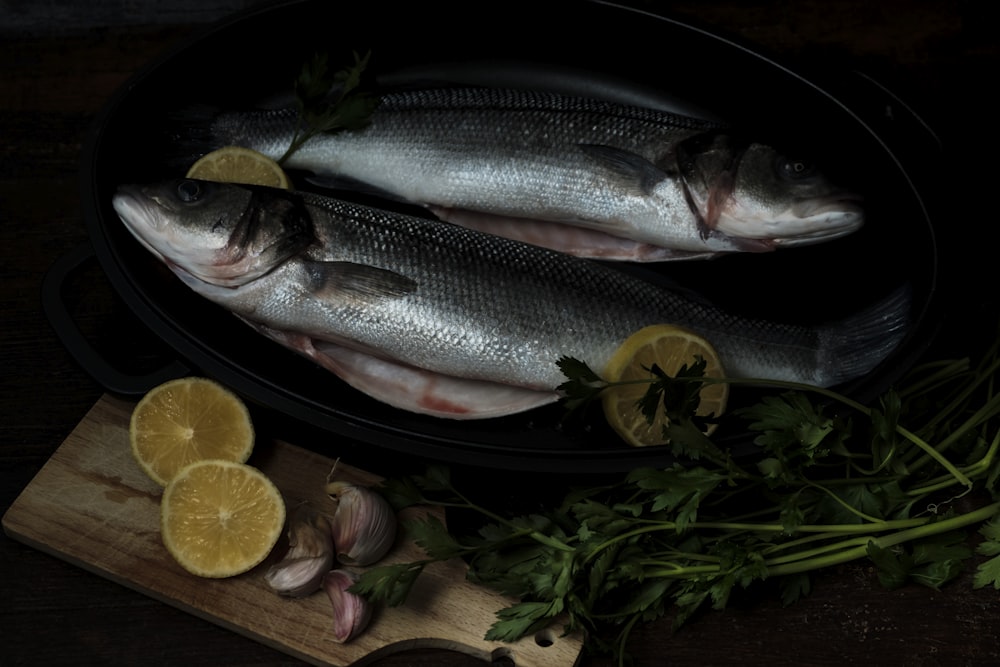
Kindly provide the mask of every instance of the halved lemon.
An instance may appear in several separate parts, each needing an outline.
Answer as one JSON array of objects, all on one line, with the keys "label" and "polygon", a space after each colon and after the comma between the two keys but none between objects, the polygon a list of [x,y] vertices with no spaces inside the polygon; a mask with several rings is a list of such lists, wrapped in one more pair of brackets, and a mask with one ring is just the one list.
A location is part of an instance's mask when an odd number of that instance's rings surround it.
[{"label": "halved lemon", "polygon": [[[666,324],[645,327],[631,335],[614,353],[606,366],[603,377],[610,382],[654,379],[648,369],[655,365],[673,378],[684,365],[691,367],[699,356],[706,361],[704,376],[722,378],[724,374],[717,352],[706,339],[684,328]],[[602,394],[603,409],[608,423],[627,442],[635,447],[666,444],[662,428],[670,423],[661,404],[651,424],[636,405],[647,389],[649,384],[640,382],[635,384],[608,387]],[[729,388],[727,383],[704,384],[699,394],[700,402],[695,413],[705,416],[713,413],[717,416],[722,414],[726,406]],[[710,425],[706,432],[714,431],[714,425]]]},{"label": "halved lemon", "polygon": [[274,547],[283,531],[286,509],[280,492],[270,479],[259,470],[244,463],[221,460],[203,460],[191,464],[182,469],[165,488],[161,501],[161,537],[168,551],[184,569],[198,576],[212,578],[230,577],[247,571],[262,562]]},{"label": "halved lemon", "polygon": [[228,389],[210,379],[198,377],[185,377],[166,382],[150,390],[133,409],[129,426],[129,437],[133,455],[146,474],[160,485],[165,486],[183,467],[197,460],[210,459],[223,459],[242,463],[248,459],[253,449],[255,435],[248,409],[242,400]]},{"label": "halved lemon", "polygon": [[284,170],[275,160],[257,151],[239,146],[225,146],[201,157],[188,170],[187,177],[193,179],[267,186],[288,189],[292,188],[290,181]]}]

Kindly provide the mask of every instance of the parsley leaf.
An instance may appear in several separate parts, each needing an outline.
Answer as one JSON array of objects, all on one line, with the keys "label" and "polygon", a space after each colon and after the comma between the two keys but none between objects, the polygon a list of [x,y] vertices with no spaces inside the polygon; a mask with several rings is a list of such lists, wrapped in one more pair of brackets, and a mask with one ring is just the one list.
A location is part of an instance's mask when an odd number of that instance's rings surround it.
[{"label": "parsley leaf", "polygon": [[399,606],[405,602],[414,584],[427,563],[419,561],[408,563],[402,563],[373,567],[361,573],[357,582],[352,585],[349,590],[374,602],[383,602],[389,606]]},{"label": "parsley leaf", "polygon": [[550,602],[521,602],[501,610],[497,614],[498,620],[487,632],[484,638],[489,641],[505,641],[510,642],[542,629],[546,626],[551,618],[561,613],[563,607],[559,600]]},{"label": "parsley leaf", "polygon": [[963,544],[965,536],[961,531],[932,536],[920,542],[915,543],[910,549],[901,544],[891,548],[882,548],[876,545],[874,541],[868,544],[868,554],[877,568],[877,575],[883,586],[889,589],[896,589],[911,581],[938,590],[943,584],[957,576],[963,569],[965,560],[971,555],[972,550]]},{"label": "parsley leaf", "polygon": [[992,585],[994,589],[1000,590],[1000,516],[997,516],[980,528],[979,532],[984,537],[984,541],[980,543],[976,550],[978,554],[990,557],[989,559],[978,566],[974,577],[974,588],[981,588]]},{"label": "parsley leaf", "polygon": [[562,357],[556,362],[559,369],[568,379],[556,388],[564,395],[563,402],[568,411],[572,412],[579,409],[593,401],[608,384],[583,362],[569,357]]},{"label": "parsley leaf", "polygon": [[628,474],[627,481],[640,489],[652,493],[650,511],[655,513],[664,510],[676,511],[675,519],[677,532],[683,532],[690,522],[696,519],[698,507],[702,499],[712,492],[719,484],[727,479],[726,475],[700,468],[687,469],[676,463],[672,468],[661,470],[646,468],[637,469]]},{"label": "parsley leaf", "polygon": [[405,530],[411,536],[415,543],[422,547],[429,557],[440,560],[446,560],[463,555],[466,551],[462,546],[449,532],[446,526],[435,515],[429,515],[426,519],[410,521],[405,524]]},{"label": "parsley leaf", "polygon": [[811,593],[811,579],[806,573],[799,573],[780,578],[778,582],[782,602],[783,606],[788,606]]},{"label": "parsley leaf", "polygon": [[850,430],[850,426],[833,417],[829,417],[802,392],[787,392],[777,396],[765,396],[758,404],[739,410],[737,414],[751,420],[747,429],[761,433],[753,441],[778,461],[784,463],[788,469],[803,468],[815,465],[828,455],[833,447],[840,444],[840,434]]},{"label": "parsley leaf", "polygon": [[318,134],[360,129],[367,125],[379,102],[378,98],[362,87],[362,77],[370,59],[370,52],[363,57],[354,52],[354,63],[350,66],[331,73],[328,54],[316,53],[303,66],[293,85],[298,116],[292,141],[277,163],[282,164],[309,139]]}]

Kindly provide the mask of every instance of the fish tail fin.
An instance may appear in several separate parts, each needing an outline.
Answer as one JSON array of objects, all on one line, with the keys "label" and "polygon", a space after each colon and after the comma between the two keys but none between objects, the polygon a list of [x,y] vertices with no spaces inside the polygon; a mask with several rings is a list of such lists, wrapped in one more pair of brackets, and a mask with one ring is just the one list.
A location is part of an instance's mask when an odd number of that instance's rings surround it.
[{"label": "fish tail fin", "polygon": [[821,329],[819,333],[820,348],[819,369],[822,377],[818,383],[824,386],[832,386],[864,376],[885,360],[897,347],[909,331],[911,322],[912,288],[907,284],[896,289],[885,298],[843,320]]}]

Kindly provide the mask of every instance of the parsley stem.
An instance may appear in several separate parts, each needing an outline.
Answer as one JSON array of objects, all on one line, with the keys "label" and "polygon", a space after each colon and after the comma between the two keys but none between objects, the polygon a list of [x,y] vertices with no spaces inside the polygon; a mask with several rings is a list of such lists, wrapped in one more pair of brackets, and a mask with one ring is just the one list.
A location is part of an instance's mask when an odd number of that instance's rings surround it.
[{"label": "parsley stem", "polygon": [[[762,549],[762,554],[771,554],[783,550],[796,549],[803,546],[820,542],[834,538],[842,537],[843,533],[831,531],[827,531],[822,533],[814,533],[801,538],[784,542]],[[927,520],[913,520],[913,526],[922,525]],[[873,528],[871,532],[878,532],[881,528]],[[896,526],[900,529],[904,526]]]},{"label": "parsley stem", "polygon": [[998,451],[1000,451],[1000,432],[998,430],[987,451],[982,458],[978,461],[965,468],[971,475],[977,475],[991,468]]},{"label": "parsley stem", "polygon": [[293,136],[284,154],[275,161],[280,165],[283,166],[287,159],[295,152],[316,133],[308,128],[303,128],[303,122],[297,117]]},{"label": "parsley stem", "polygon": [[641,614],[633,614],[626,624],[623,630],[619,633],[618,650],[618,667],[625,667],[627,656],[625,649],[629,637],[636,623],[642,619]]},{"label": "parsley stem", "polygon": [[925,460],[932,459],[938,463],[958,481],[966,487],[971,487],[972,483],[970,479],[957,469],[939,450],[932,447],[923,440],[902,426],[896,425],[896,431],[908,439],[925,452]]},{"label": "parsley stem", "polygon": [[[977,510],[951,518],[938,521],[928,519],[885,522],[878,529],[895,529],[891,534],[879,536],[860,535],[812,549],[766,559],[762,562],[767,568],[767,577],[774,577],[811,571],[859,559],[868,555],[869,543],[884,548],[898,545],[909,541],[947,532],[990,519],[1000,513],[1000,503],[994,503]],[[646,572],[644,576],[663,578],[691,577],[695,575],[723,573],[721,564],[691,565],[661,561],[656,563],[660,569]],[[850,528],[850,526],[827,526],[818,528]],[[655,564],[647,560],[646,565]]]},{"label": "parsley stem", "polygon": [[769,574],[773,572],[776,566],[782,566],[794,563],[814,561],[823,557],[828,557],[828,554],[840,554],[848,550],[852,550],[860,546],[866,548],[868,543],[876,539],[870,536],[862,535],[807,550],[800,551],[778,557],[765,559],[765,563],[769,568]]},{"label": "parsley stem", "polygon": [[811,482],[807,482],[807,486],[820,490],[837,503],[843,507],[849,512],[867,521],[875,523],[881,520],[861,512],[845,501],[839,496],[829,489],[822,485]]},{"label": "parsley stem", "polygon": [[[793,532],[812,533],[829,533],[846,534],[876,531],[891,530],[919,525],[926,522],[926,520],[916,519],[901,519],[897,520],[881,521],[877,520],[870,523],[846,524],[825,524],[796,526]],[[786,527],[779,524],[754,524],[719,522],[691,522],[688,527],[701,529],[740,530],[754,532],[763,532],[778,533],[787,531]]]},{"label": "parsley stem", "polygon": [[[960,469],[970,477],[977,477],[991,468],[997,453],[1000,448],[1000,432],[998,430],[987,451],[981,459]],[[943,479],[930,480],[922,486],[908,490],[905,495],[918,497],[948,488],[954,484],[954,480],[948,477]]]},{"label": "parsley stem", "polygon": [[[947,489],[954,485],[954,480],[950,478],[947,478],[939,482],[931,483],[906,491],[905,495],[909,497],[921,497],[933,493]],[[971,491],[971,488],[966,487],[966,492]]]},{"label": "parsley stem", "polygon": [[[971,393],[978,387],[980,380],[975,379],[970,381],[967,376],[972,373],[964,373],[941,379],[936,387],[930,388],[940,390],[946,383],[962,380],[961,391],[951,397],[947,404],[936,412],[924,425],[920,431],[924,432],[931,432],[954,415],[959,414],[969,399]],[[900,393],[901,399],[904,394]]]},{"label": "parsley stem", "polygon": [[970,367],[969,358],[945,360],[924,363],[910,372],[910,377],[922,372],[933,370],[935,371],[921,379],[908,382],[906,386],[899,390],[900,398],[906,398],[931,391],[951,381],[960,375],[968,372]]},{"label": "parsley stem", "polygon": [[[954,428],[948,436],[933,450],[939,454],[948,448],[956,441],[963,437],[974,428],[1000,414],[1000,397],[996,397],[979,409],[962,424]],[[910,467],[911,471],[918,469],[928,461],[928,457],[935,458],[931,452],[926,452],[925,456],[915,461]]]},{"label": "parsley stem", "polygon": [[[943,451],[964,436],[970,430],[1000,413],[1000,397],[995,396],[993,392],[994,377],[1000,368],[1000,358],[996,357],[997,349],[995,345],[992,351],[993,360],[974,374],[973,380],[967,380],[961,385],[961,389],[946,406],[938,411],[930,422],[924,426],[924,431],[929,431],[956,415],[960,414],[970,399],[971,395],[985,383],[987,385],[988,399],[985,404],[960,426],[949,428],[949,434],[937,447],[937,451]],[[929,460],[925,456],[911,465],[911,469],[919,468]],[[903,460],[912,460],[918,452],[913,452]]]},{"label": "parsley stem", "polygon": [[[943,533],[990,519],[1000,511],[1000,503],[994,503],[977,510],[951,518],[933,522],[928,522],[924,525],[899,531],[895,533],[879,537],[872,537],[869,541],[881,548],[886,548],[931,535]],[[854,547],[832,555],[783,564],[768,569],[768,576],[779,576],[798,573],[847,562],[863,557],[868,554],[868,541],[863,545]]]},{"label": "parsley stem", "polygon": [[453,486],[449,484],[449,490],[459,498],[461,502],[457,503],[438,501],[429,501],[441,507],[449,507],[466,509],[475,511],[500,524],[515,529],[514,538],[523,536],[529,537],[542,544],[566,552],[575,552],[574,548],[557,538],[548,536],[538,530],[524,529],[500,515],[471,501]]},{"label": "parsley stem", "polygon": [[[871,519],[869,523],[850,524],[802,525],[795,528],[793,533],[819,533],[808,538],[776,545],[765,550],[767,553],[787,548],[791,548],[807,542],[842,535],[863,535],[871,533],[915,528],[929,524],[930,518],[916,519],[884,520]],[[582,563],[587,564],[607,549],[616,544],[642,534],[664,531],[676,532],[677,526],[675,522],[654,522],[617,535],[593,548]],[[779,524],[764,524],[721,522],[692,522],[687,525],[687,529],[777,533],[786,532],[786,528]],[[829,548],[823,547],[824,552]]]}]

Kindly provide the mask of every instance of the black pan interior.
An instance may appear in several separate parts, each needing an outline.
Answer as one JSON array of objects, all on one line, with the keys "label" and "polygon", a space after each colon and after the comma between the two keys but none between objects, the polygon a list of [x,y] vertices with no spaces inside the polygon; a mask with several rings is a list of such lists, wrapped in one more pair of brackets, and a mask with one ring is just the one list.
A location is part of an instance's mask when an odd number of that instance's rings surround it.
[{"label": "black pan interior", "polygon": [[[526,2],[393,5],[392,22],[406,30],[386,30],[386,10],[378,3],[331,3],[303,0],[253,9],[219,24],[143,70],[110,101],[94,128],[83,162],[83,207],[95,251],[111,282],[139,317],[196,368],[225,382],[251,400],[341,437],[430,458],[497,468],[591,472],[662,463],[668,459],[666,448],[626,449],[597,419],[566,423],[560,406],[502,419],[474,422],[451,422],[400,412],[360,395],[323,370],[264,339],[226,313],[188,291],[132,239],[109,206],[117,185],[180,176],[166,158],[159,118],[192,103],[231,107],[250,106],[288,90],[304,61],[315,51],[328,52],[332,63],[350,63],[352,51],[373,53],[370,68],[384,85],[413,85],[427,82],[522,86],[599,96],[721,118],[753,131],[754,135],[817,158],[833,176],[861,190],[868,204],[868,224],[858,233],[826,245],[702,262],[638,268],[650,279],[679,283],[741,313],[799,322],[813,322],[849,314],[907,282],[914,293],[915,325],[900,349],[871,375],[840,389],[859,400],[870,400],[898,377],[928,345],[936,327],[937,249],[929,213],[919,190],[921,161],[909,155],[909,139],[878,120],[879,98],[874,91],[806,77],[733,42],[691,25],[618,5],[583,1],[549,3],[543,16]],[[723,437],[723,443],[745,447],[747,438],[737,431]],[[736,392],[735,402],[754,399],[750,392]]]}]

